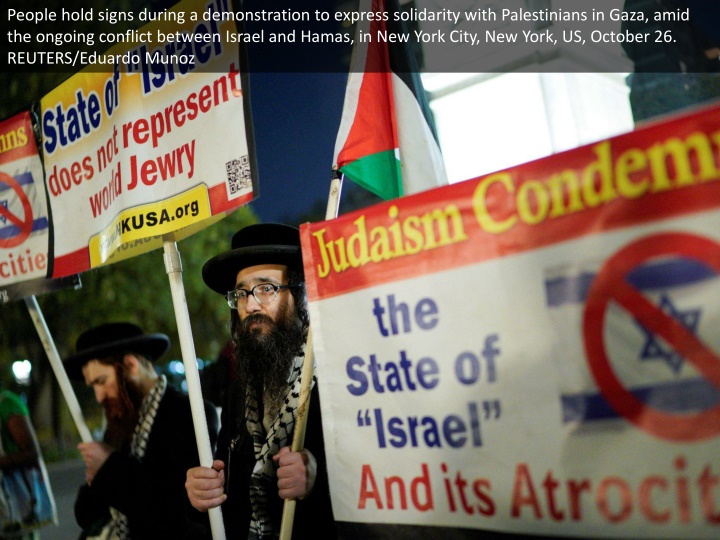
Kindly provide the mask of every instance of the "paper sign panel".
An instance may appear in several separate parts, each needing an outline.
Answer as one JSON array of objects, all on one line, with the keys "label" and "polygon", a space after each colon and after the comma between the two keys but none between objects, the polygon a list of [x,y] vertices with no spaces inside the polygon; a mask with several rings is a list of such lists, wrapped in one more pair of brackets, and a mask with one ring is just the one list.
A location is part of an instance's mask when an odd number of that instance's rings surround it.
[{"label": "paper sign panel", "polygon": [[[234,23],[216,20],[218,15],[229,10],[228,0],[199,1],[187,0],[171,9],[184,14],[183,22],[155,22],[140,29],[138,33],[152,37],[131,49],[119,47],[107,52],[118,58],[99,74],[97,66],[78,73],[42,99],[42,146],[55,231],[53,276],[60,276],[89,269],[162,246],[162,235],[175,231],[178,240],[224,216],[228,212],[252,200],[255,192],[252,149],[248,143],[249,117],[244,113],[248,97],[237,48],[214,38],[235,31]],[[175,34],[185,36],[181,42],[158,43],[153,36]],[[178,55],[194,59],[190,64],[177,62]]]},{"label": "paper sign panel", "polygon": [[0,122],[0,304],[63,288],[80,286],[79,276],[72,275],[60,280],[45,279],[48,263],[49,223],[42,166],[37,149],[30,112],[26,111],[6,120]]},{"label": "paper sign panel", "polygon": [[720,318],[720,109],[714,108],[488,176],[385,203],[326,222],[301,227],[334,514],[344,532],[367,538],[418,538],[465,538],[476,529],[563,537],[716,538],[720,532],[720,338],[716,331]]},{"label": "paper sign panel", "polygon": [[47,255],[49,226],[43,181],[42,168],[36,146],[29,112],[24,112],[0,123],[0,285],[7,285],[22,281],[45,276],[47,269]]}]

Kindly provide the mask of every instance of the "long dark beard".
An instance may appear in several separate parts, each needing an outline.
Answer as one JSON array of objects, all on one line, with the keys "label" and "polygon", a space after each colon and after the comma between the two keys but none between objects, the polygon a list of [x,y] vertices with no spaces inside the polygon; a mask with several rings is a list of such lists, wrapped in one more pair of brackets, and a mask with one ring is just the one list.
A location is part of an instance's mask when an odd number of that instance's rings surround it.
[{"label": "long dark beard", "polygon": [[[252,314],[241,322],[238,316],[232,317],[231,336],[235,346],[237,371],[239,388],[252,392],[260,406],[270,407],[273,413],[279,409],[288,389],[288,378],[292,368],[294,358],[301,352],[304,341],[304,332],[302,323],[287,303],[285,310],[278,313],[277,321],[273,322],[271,318],[263,314]],[[264,333],[250,329],[251,323],[262,321],[268,326],[268,331]]]},{"label": "long dark beard", "polygon": [[118,398],[106,399],[103,404],[107,425],[103,440],[117,450],[128,450],[139,418],[139,413],[143,398],[139,389],[133,382],[126,379],[122,364],[115,364],[116,375],[118,382]]}]

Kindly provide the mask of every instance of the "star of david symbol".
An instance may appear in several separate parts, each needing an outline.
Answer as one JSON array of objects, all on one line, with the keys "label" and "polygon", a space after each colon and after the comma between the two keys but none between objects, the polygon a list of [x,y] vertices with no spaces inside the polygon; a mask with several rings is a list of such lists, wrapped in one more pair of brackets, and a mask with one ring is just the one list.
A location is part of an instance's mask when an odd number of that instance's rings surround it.
[{"label": "star of david symbol", "polygon": [[[682,367],[684,359],[671,347],[662,343],[657,337],[642,326],[637,324],[645,336],[645,342],[639,357],[640,362],[653,361],[664,361],[674,373],[678,373]],[[659,309],[678,321],[690,331],[695,334],[701,313],[701,309],[691,309],[683,311],[676,308],[667,294],[663,294],[660,300]]]}]

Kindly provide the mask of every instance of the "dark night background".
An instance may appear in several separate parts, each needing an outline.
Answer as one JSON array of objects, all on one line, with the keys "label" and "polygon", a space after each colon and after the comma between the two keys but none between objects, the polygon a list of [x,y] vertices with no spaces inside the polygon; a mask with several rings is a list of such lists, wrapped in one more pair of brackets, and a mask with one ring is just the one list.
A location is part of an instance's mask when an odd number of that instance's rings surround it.
[{"label": "dark night background", "polygon": [[[259,197],[249,205],[262,221],[280,221],[295,224],[324,217],[328,197],[335,140],[340,122],[351,53],[350,46],[284,46],[272,48],[267,44],[250,44],[246,48],[250,76],[250,93],[259,183]],[[289,0],[245,0],[241,5],[247,11],[290,8],[312,10],[317,9],[333,12],[340,6],[348,10],[357,8],[355,0],[315,0],[307,5],[300,5]],[[343,186],[340,213],[379,201],[375,196],[347,181]],[[275,31],[286,31],[292,29],[292,23],[272,25]],[[333,31],[352,32],[351,27],[336,23]],[[259,29],[260,23],[248,23],[243,30],[250,32]],[[327,23],[321,30],[328,31]]]},{"label": "dark night background", "polygon": [[[250,78],[251,101],[256,149],[260,197],[249,204],[262,221],[282,221],[296,223],[313,210],[320,210],[323,216],[329,190],[334,145],[341,116],[347,73],[253,73]],[[360,196],[361,188],[345,183],[341,200],[343,206]]]}]

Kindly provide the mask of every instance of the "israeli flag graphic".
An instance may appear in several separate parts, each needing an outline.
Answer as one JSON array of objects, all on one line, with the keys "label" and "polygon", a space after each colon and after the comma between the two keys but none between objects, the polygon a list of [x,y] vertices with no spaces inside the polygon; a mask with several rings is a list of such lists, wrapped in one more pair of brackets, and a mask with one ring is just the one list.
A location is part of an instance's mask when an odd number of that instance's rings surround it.
[{"label": "israeli flag graphic", "polygon": [[[633,395],[649,407],[668,414],[691,414],[700,412],[720,403],[720,390],[704,378],[689,360],[680,354],[660,336],[645,328],[628,312],[611,300],[605,319],[603,331],[605,348],[614,372]],[[587,366],[587,358],[582,330],[585,301],[600,264],[588,263],[586,267],[564,268],[546,272],[544,287],[547,307],[557,338],[558,358],[573,354],[586,360],[558,368],[563,423],[581,423],[612,419],[619,417],[598,388]],[[720,275],[699,260],[678,256],[647,263],[633,270],[627,277],[628,284],[638,291],[665,315],[676,320],[717,355],[720,351]]]},{"label": "israeli flag graphic", "polygon": [[[9,241],[23,233],[24,225],[22,223],[32,219],[31,233],[48,230],[48,222],[43,189],[38,190],[32,174],[29,170],[12,175],[8,181],[0,181],[0,232],[0,241]],[[30,215],[26,214],[29,202]]]}]

